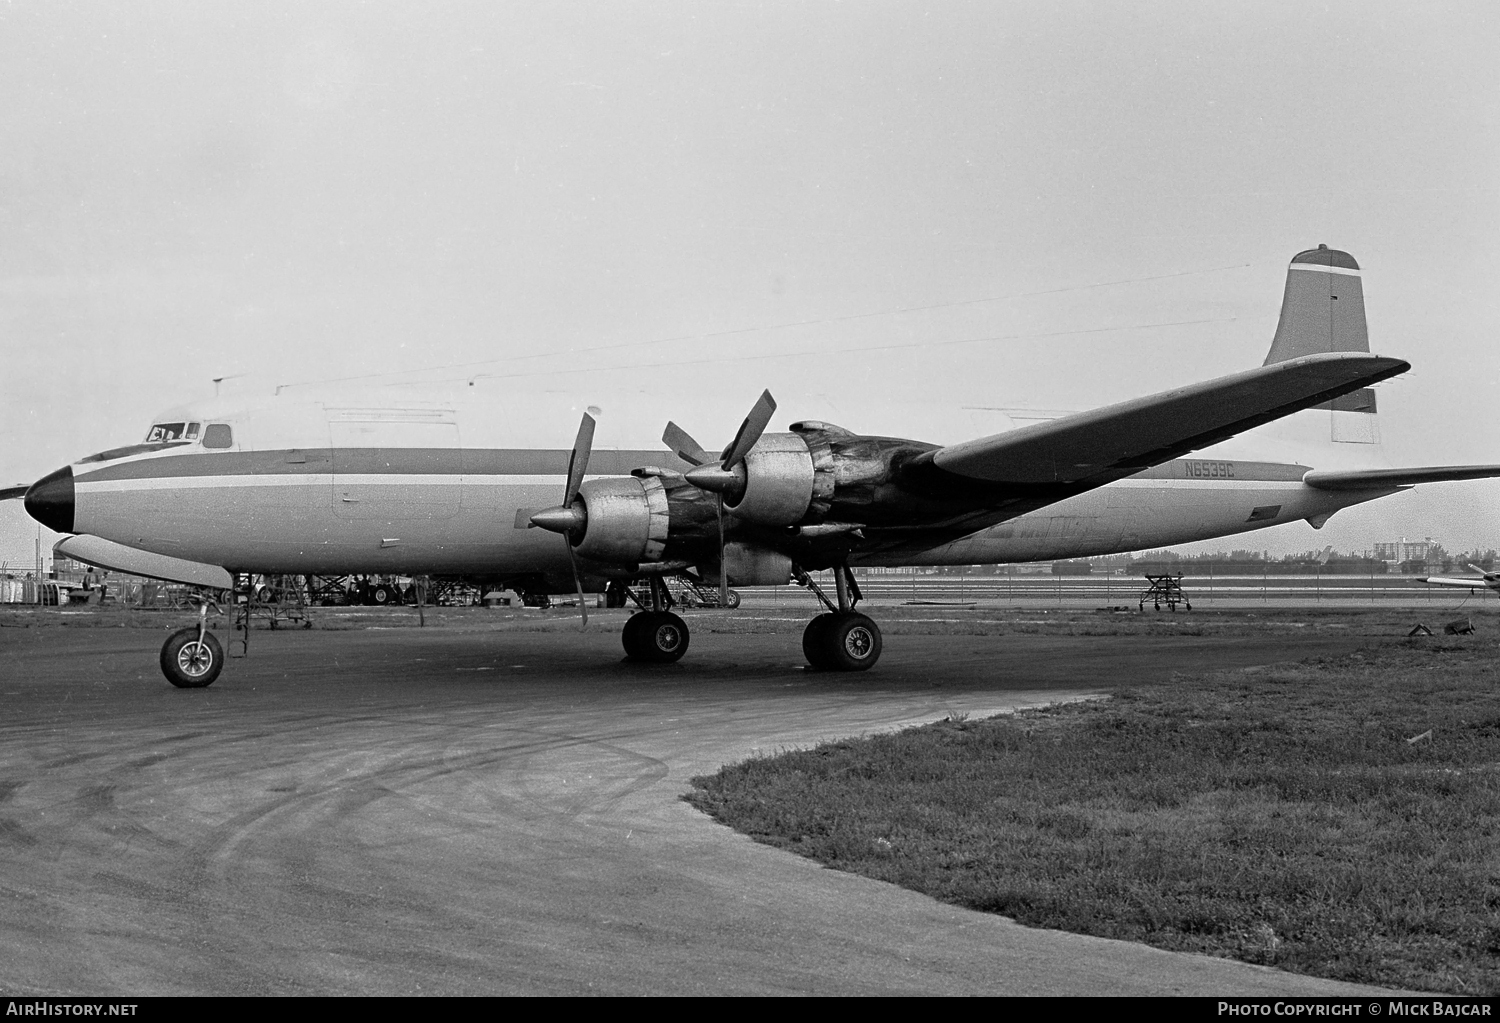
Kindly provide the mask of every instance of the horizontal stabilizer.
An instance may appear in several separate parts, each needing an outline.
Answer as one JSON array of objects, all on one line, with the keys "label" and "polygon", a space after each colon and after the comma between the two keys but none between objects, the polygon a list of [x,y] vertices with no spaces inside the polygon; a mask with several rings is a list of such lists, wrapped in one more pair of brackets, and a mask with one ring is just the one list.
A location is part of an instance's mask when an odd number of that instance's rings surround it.
[{"label": "horizontal stabilizer", "polygon": [[93,535],[77,535],[60,540],[53,548],[56,553],[101,568],[165,581],[218,589],[231,589],[232,580],[228,571],[221,567],[153,553],[126,546]]},{"label": "horizontal stabilizer", "polygon": [[1224,440],[1236,434],[1388,378],[1411,368],[1405,361],[1361,353],[1318,353],[983,438],[945,447],[933,454],[934,463],[945,471],[983,481],[1024,484],[1102,482],[1130,474]]},{"label": "horizontal stabilizer", "polygon": [[1318,489],[1332,491],[1371,490],[1411,486],[1424,483],[1481,479],[1500,477],[1500,465],[1472,465],[1348,471],[1314,470],[1303,476],[1303,483]]},{"label": "horizontal stabilizer", "polygon": [[0,488],[0,500],[15,499],[19,499],[23,497],[30,488],[30,484],[25,484],[7,488]]}]

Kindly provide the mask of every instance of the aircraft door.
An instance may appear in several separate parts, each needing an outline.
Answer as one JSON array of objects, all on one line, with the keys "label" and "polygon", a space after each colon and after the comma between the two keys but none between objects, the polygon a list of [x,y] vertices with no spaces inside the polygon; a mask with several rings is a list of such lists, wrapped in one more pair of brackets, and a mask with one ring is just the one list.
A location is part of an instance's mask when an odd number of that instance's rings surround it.
[{"label": "aircraft door", "polygon": [[461,507],[463,480],[459,431],[454,411],[441,409],[329,408],[327,412],[333,463],[333,510],[338,517],[354,520],[408,521],[449,519],[457,515]]}]

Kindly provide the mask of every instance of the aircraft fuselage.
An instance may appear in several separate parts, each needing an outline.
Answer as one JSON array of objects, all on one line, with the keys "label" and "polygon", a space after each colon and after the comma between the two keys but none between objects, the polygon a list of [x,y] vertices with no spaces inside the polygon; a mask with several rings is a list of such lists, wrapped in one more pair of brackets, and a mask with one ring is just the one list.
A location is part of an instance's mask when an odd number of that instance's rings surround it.
[{"label": "aircraft fuselage", "polygon": [[[554,534],[525,527],[530,514],[555,502],[564,482],[569,452],[561,449],[377,448],[320,447],[211,451],[191,446],[72,465],[73,530],[143,550],[241,571],[298,574],[380,573],[497,576],[534,573],[568,578],[566,552]],[[851,552],[851,564],[977,564],[1048,560],[1154,547],[1222,536],[1303,519],[1318,522],[1342,508],[1392,491],[1328,492],[1301,483],[1307,466],[1267,462],[1179,459],[936,546],[895,552]],[[680,471],[688,466],[660,449],[596,451],[590,477],[621,475],[646,464]]]}]

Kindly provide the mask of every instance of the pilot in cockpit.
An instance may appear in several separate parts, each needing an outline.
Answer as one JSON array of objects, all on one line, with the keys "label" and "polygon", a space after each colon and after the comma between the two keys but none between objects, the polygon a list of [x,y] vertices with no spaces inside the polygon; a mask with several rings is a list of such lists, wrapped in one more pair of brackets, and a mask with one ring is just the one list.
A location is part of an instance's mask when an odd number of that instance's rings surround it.
[{"label": "pilot in cockpit", "polygon": [[160,423],[152,425],[145,440],[146,443],[164,443],[176,441],[192,441],[197,439],[201,424],[196,422],[187,423],[178,422],[174,423]]}]

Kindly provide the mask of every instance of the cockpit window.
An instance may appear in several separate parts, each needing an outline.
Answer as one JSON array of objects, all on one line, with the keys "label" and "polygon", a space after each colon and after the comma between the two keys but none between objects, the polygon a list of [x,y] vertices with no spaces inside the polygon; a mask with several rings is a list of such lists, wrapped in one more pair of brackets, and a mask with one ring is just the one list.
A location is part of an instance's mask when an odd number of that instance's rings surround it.
[{"label": "cockpit window", "polygon": [[185,439],[192,440],[196,439],[199,433],[201,424],[196,422],[188,424],[185,435]]},{"label": "cockpit window", "polygon": [[205,448],[230,448],[233,443],[231,427],[227,424],[215,423],[207,425],[203,432],[203,438],[202,443]]},{"label": "cockpit window", "polygon": [[155,424],[151,427],[145,440],[146,443],[157,443],[182,439],[186,423],[176,422],[178,423],[169,423]]}]

